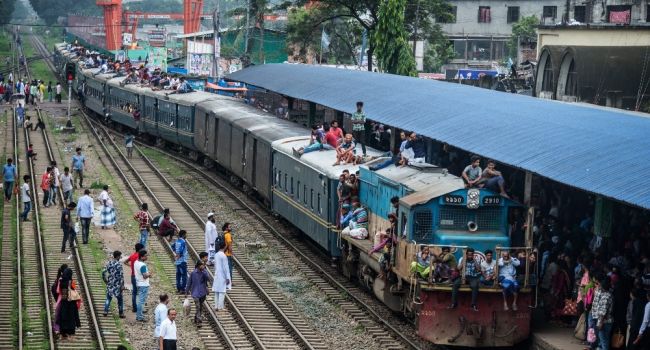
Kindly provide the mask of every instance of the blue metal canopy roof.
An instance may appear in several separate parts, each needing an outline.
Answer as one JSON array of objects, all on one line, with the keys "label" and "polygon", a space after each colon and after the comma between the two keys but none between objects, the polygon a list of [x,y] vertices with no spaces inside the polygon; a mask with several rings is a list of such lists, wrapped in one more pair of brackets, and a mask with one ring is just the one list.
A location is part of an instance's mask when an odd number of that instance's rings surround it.
[{"label": "blue metal canopy roof", "polygon": [[317,103],[330,108],[350,113],[355,112],[355,101],[364,101],[366,115],[372,120],[405,129],[457,147],[580,189],[605,196],[650,210],[650,120],[644,114],[581,104],[572,104],[442,82],[385,74],[305,65],[269,64],[248,68],[231,74],[228,78],[270,90],[283,95]]}]

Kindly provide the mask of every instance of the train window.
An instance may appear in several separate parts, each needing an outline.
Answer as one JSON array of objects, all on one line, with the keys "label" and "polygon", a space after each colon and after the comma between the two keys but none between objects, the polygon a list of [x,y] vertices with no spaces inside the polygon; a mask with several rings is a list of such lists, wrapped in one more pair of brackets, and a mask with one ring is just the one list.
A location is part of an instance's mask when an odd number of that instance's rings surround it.
[{"label": "train window", "polygon": [[306,206],[307,202],[307,195],[306,197],[307,192],[306,185],[304,185],[303,188],[303,202]]},{"label": "train window", "polygon": [[317,205],[319,214],[322,214],[321,199],[321,195],[322,194],[318,193],[317,198]]},{"label": "train window", "polygon": [[300,199],[300,181],[297,181],[297,190],[296,197],[299,201]]},{"label": "train window", "polygon": [[401,230],[400,234],[403,236],[407,236],[408,238],[407,227],[407,217],[404,212],[401,215]]},{"label": "train window", "polygon": [[204,126],[203,130],[204,134],[204,148],[207,152],[208,142],[208,136],[207,132],[209,124],[209,114],[207,113],[205,113],[204,120]]},{"label": "train window", "polygon": [[310,206],[313,211],[314,208],[313,201],[314,197],[313,199],[314,192],[313,189],[310,189]]},{"label": "train window", "polygon": [[278,187],[281,188],[282,188],[282,184],[281,182],[282,176],[282,172],[280,171],[278,171],[277,182]]},{"label": "train window", "polygon": [[286,173],[285,172],[284,179],[284,185],[285,193],[288,193],[288,185],[287,187],[288,177]]},{"label": "train window", "polygon": [[413,228],[414,234],[413,239],[417,242],[426,241],[432,239],[433,227],[433,218],[432,214],[430,210],[424,210],[418,211],[414,214],[414,219]]},{"label": "train window", "polygon": [[294,193],[294,181],[293,177],[291,177],[290,188],[290,193],[293,197]]}]

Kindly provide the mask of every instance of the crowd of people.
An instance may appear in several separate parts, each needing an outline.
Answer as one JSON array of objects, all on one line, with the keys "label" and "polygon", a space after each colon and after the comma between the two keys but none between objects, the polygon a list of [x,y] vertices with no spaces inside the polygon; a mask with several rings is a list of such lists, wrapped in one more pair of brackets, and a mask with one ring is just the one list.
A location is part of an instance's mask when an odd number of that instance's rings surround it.
[{"label": "crowd of people", "polygon": [[24,79],[14,79],[13,73],[9,73],[6,77],[0,72],[0,97],[5,104],[11,104],[11,99],[14,94],[20,94],[24,95],[25,104],[35,105],[37,101],[41,103],[45,101],[52,102],[56,100],[57,103],[61,103],[62,86],[59,82],[55,82],[54,86],[52,81],[47,82],[37,79],[31,81]]},{"label": "crowd of people", "polygon": [[83,68],[90,69],[98,69],[93,75],[108,74],[114,74],[114,77],[125,77],[120,84],[122,86],[129,84],[136,84],[142,87],[148,87],[154,90],[164,90],[170,93],[185,93],[192,92],[193,88],[185,78],[177,74],[169,74],[163,71],[158,66],[152,69],[148,67],[149,63],[147,59],[139,58],[136,63],[132,62],[129,58],[125,57],[115,59],[90,50],[78,44],[70,44],[65,48],[80,59]]}]

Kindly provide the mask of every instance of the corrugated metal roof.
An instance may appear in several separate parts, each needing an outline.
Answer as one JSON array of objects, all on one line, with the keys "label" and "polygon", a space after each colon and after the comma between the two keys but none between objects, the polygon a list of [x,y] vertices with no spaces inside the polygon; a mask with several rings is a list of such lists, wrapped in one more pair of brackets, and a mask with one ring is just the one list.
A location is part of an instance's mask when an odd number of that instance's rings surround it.
[{"label": "corrugated metal roof", "polygon": [[571,186],[645,208],[650,210],[650,187],[647,183],[647,176],[650,172],[650,121],[645,115],[618,110],[552,101],[449,83],[385,74],[304,65],[271,64],[251,67],[231,74],[229,78],[273,91],[288,96],[318,103],[333,109],[353,113],[356,101],[364,101],[366,115],[375,121],[409,130],[452,145]]}]

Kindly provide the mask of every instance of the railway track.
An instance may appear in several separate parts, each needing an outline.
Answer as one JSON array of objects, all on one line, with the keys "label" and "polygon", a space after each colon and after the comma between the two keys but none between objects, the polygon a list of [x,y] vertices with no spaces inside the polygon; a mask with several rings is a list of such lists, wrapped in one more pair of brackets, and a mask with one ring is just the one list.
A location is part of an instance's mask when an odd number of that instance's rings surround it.
[{"label": "railway track", "polygon": [[[327,264],[323,264],[323,260],[311,258],[304,253],[312,250],[305,243],[293,237],[286,237],[280,234],[274,218],[270,215],[253,200],[236,190],[232,190],[225,180],[217,179],[202,168],[175,155],[167,153],[208,185],[235,210],[242,216],[245,222],[253,223],[257,231],[267,240],[272,241],[279,254],[287,258],[297,255],[306,263],[298,268],[315,285],[354,320],[363,325],[367,333],[371,334],[382,348],[397,349],[420,348],[421,344],[405,335],[381,315],[373,309],[378,304],[370,305],[358,296],[366,293],[339,275],[338,271]],[[126,160],[119,149],[102,125],[88,119],[92,129],[100,135],[110,145],[104,145],[113,165],[123,170],[119,172],[139,202],[155,203],[158,209],[169,208],[182,228],[199,226],[198,234],[189,229],[188,238],[190,242],[202,242],[203,218],[193,210],[191,205],[176,190],[170,190],[173,186],[142,153],[138,152],[139,157],[134,160]],[[246,321],[247,314],[242,313],[243,318],[232,324],[224,323],[224,319],[219,319],[226,334],[237,334],[230,339],[256,339],[248,332],[255,332],[254,320]],[[233,277],[235,290],[228,296],[245,295],[245,298],[228,300],[231,319],[239,319],[233,310],[239,303],[252,304],[256,303],[252,296],[238,289],[246,281],[236,272]],[[267,340],[262,336],[257,336],[258,341],[236,343],[237,348],[255,347],[262,348],[275,348],[275,343],[281,346],[277,348],[289,348],[291,344],[275,335]],[[264,282],[262,286],[267,292],[278,289],[262,276],[253,272],[254,280]],[[247,266],[249,270],[254,269],[249,261],[239,262],[240,267]],[[285,298],[278,293],[274,292],[276,299],[281,300]],[[295,342],[294,346],[303,347],[310,342],[301,344]],[[191,250],[194,256],[198,251],[192,247]],[[145,184],[155,184],[163,182],[159,185],[146,186]],[[167,254],[172,254],[166,246]],[[138,169],[139,175],[135,172],[134,168]],[[255,310],[255,314],[259,314],[259,310]]]},{"label": "railway track", "polygon": [[[45,309],[48,316],[44,326],[51,333],[51,326],[55,311],[56,300],[53,299],[48,287],[56,280],[56,272],[62,264],[66,264],[73,268],[77,289],[82,296],[83,304],[79,313],[81,325],[72,339],[51,341],[51,348],[62,349],[96,349],[100,350],[114,348],[122,343],[116,324],[108,320],[103,322],[99,320],[97,316],[103,308],[103,295],[92,292],[91,285],[103,287],[98,275],[100,270],[91,259],[81,260],[85,256],[91,255],[86,248],[75,244],[74,252],[70,252],[68,247],[65,254],[60,252],[62,234],[59,228],[60,216],[63,195],[61,189],[56,194],[58,206],[42,207],[42,193],[39,189],[40,181],[38,177],[53,160],[62,165],[63,159],[57,158],[49,140],[47,130],[33,131],[23,129],[22,140],[25,145],[33,144],[34,152],[38,154],[37,159],[29,162],[34,198],[34,225],[38,235],[37,240],[25,240],[24,251],[40,252],[40,257],[43,262],[43,273],[27,275],[25,279],[31,278],[42,280],[45,292],[31,295],[46,296],[44,303],[25,303],[28,315],[35,320]],[[46,117],[40,108],[36,105],[34,119]],[[29,37],[36,50],[40,50],[34,36]],[[28,66],[25,66],[27,80],[32,80]],[[38,250],[28,245],[32,243],[39,245]]]},{"label": "railway track", "polygon": [[[377,302],[372,305],[362,299],[366,292],[353,283],[342,277],[337,269],[331,266],[326,257],[317,259],[311,256],[319,253],[310,245],[303,240],[295,236],[285,234],[293,229],[288,226],[278,227],[278,222],[260,203],[233,187],[229,182],[207,171],[203,167],[167,151],[155,148],[178,163],[180,167],[189,173],[194,179],[198,179],[210,189],[211,193],[215,194],[225,201],[227,205],[239,214],[243,218],[235,224],[239,227],[252,226],[252,230],[263,236],[266,242],[271,242],[273,249],[285,259],[292,259],[297,255],[304,264],[296,265],[299,270],[330,299],[353,319],[364,327],[367,333],[372,335],[381,346],[386,349],[416,349],[425,345],[405,335],[393,325],[396,320],[388,320],[377,312],[376,308],[383,308],[386,313],[392,313],[385,306]],[[405,322],[401,322],[401,327],[410,327]],[[152,147],[141,143],[137,144],[142,147]]]},{"label": "railway track", "polygon": [[[250,344],[240,344],[235,348],[290,349],[295,348],[322,349],[326,348],[316,333],[304,321],[279,292],[268,283],[263,276],[252,270],[249,262],[235,259],[235,268],[233,272],[233,290],[225,297],[229,315],[218,318],[223,325],[230,338],[242,339],[242,334],[249,339]],[[153,203],[158,211],[168,207],[177,224],[188,231],[188,246],[192,257],[196,261],[204,243],[204,217],[196,212],[142,153],[137,152],[137,157],[128,160],[104,127],[86,116],[86,120],[97,135],[107,143],[105,150],[111,154],[111,161],[140,202]],[[236,320],[238,327],[232,320]]]},{"label": "railway track", "polygon": [[[4,315],[11,315],[8,320],[0,325],[0,348],[23,348],[23,318],[22,307],[23,301],[21,256],[14,253],[21,250],[19,216],[20,208],[18,196],[13,195],[12,200],[8,202],[4,201],[4,191],[3,193],[3,213],[0,266],[0,274],[8,277],[0,280],[0,312]],[[11,106],[4,109],[4,116],[6,120],[4,132],[3,161],[8,157],[12,157],[19,173],[17,136],[15,107]],[[18,77],[16,54],[17,50],[15,42],[10,38],[12,55],[10,69],[14,77]],[[17,187],[20,183],[20,174],[13,185]]]}]

